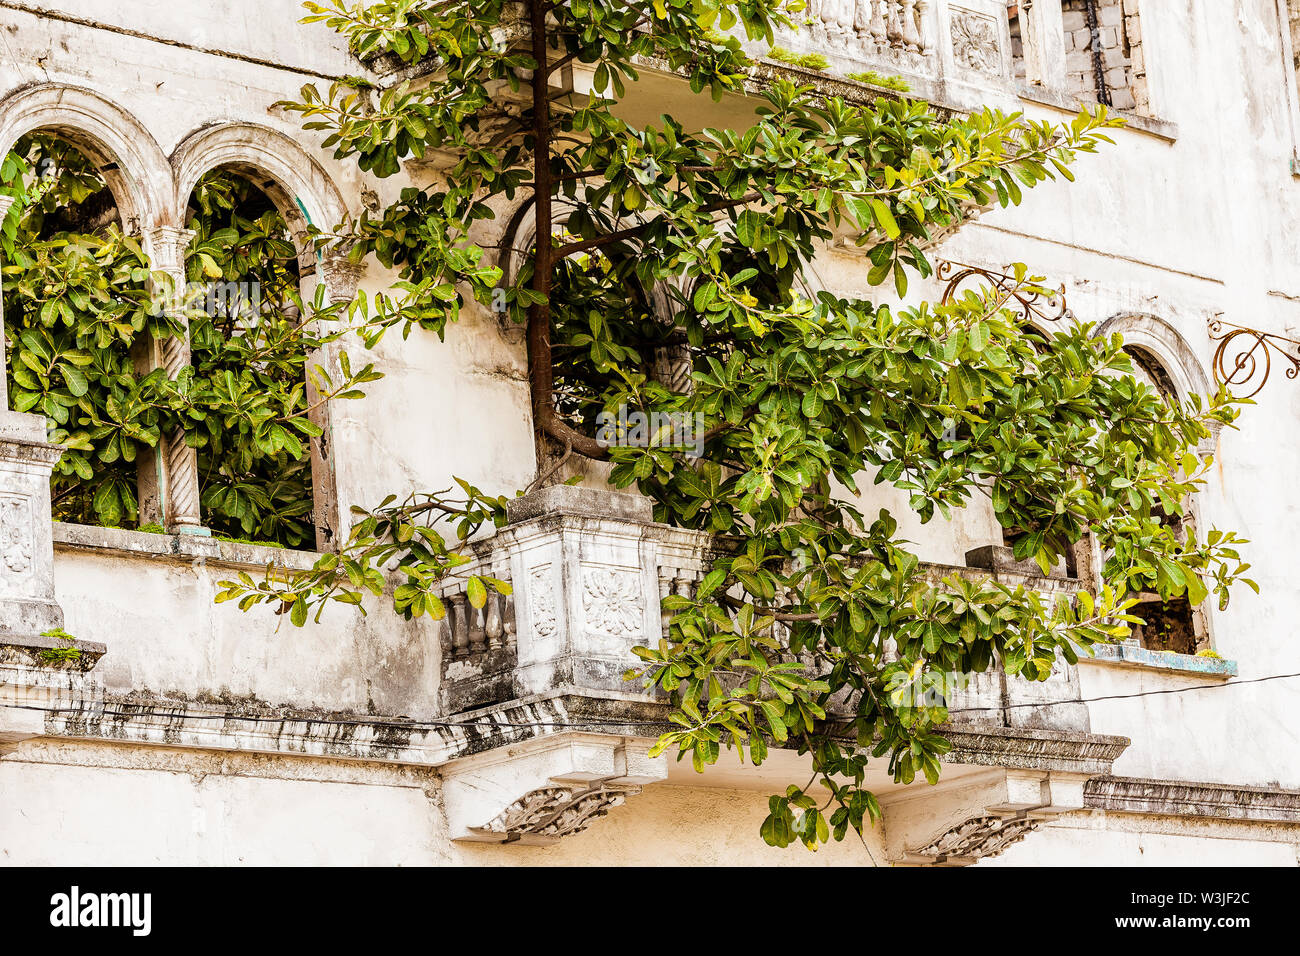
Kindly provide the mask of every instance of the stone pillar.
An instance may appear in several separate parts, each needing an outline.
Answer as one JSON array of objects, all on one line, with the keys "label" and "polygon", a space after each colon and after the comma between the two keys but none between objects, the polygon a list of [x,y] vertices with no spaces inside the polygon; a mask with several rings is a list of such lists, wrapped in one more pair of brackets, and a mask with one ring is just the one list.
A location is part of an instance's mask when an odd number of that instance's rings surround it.
[{"label": "stone pillar", "polygon": [[[46,442],[45,416],[8,411],[4,326],[0,326],[0,515],[0,640],[7,641],[38,637],[42,632],[63,627],[63,614],[54,599],[50,475],[62,452]],[[0,223],[13,205],[14,197],[0,197]]]},{"label": "stone pillar", "polygon": [[[47,713],[67,704],[102,697],[97,676],[90,673],[105,650],[104,645],[62,637],[64,615],[55,597],[50,484],[50,475],[62,452],[46,441],[47,431],[45,416],[8,410],[3,302],[0,298],[0,758],[14,750],[22,741],[43,735]],[[13,206],[14,197],[0,197],[0,224]]]},{"label": "stone pillar", "polygon": [[[7,374],[6,355],[7,351],[3,319],[4,315],[3,292],[2,284],[0,284],[0,410],[8,409],[7,396]],[[10,210],[15,202],[15,196],[0,196],[0,226],[2,226]]]},{"label": "stone pillar", "polygon": [[623,680],[635,646],[656,644],[662,629],[658,566],[663,526],[653,525],[651,500],[635,495],[561,485],[547,487],[508,502],[510,554],[517,627],[517,662],[514,691],[517,697],[581,688],[651,696],[641,685]]},{"label": "stone pillar", "polygon": [[[340,505],[330,443],[332,438],[330,403],[318,404],[320,395],[309,375],[306,382],[306,396],[309,407],[314,406],[309,415],[310,421],[321,429],[322,434],[310,441],[311,466],[313,490],[313,523],[315,527],[317,548],[322,551],[334,549],[340,540],[346,540],[349,530],[345,520],[349,510]],[[304,279],[301,290],[305,305],[313,302],[317,285],[324,285],[326,304],[345,306],[354,299],[361,278],[365,271],[365,264],[350,262],[345,252],[331,252],[324,255],[310,280]],[[337,376],[338,343],[331,343],[307,357],[310,364],[323,366],[332,376]]]},{"label": "stone pillar", "polygon": [[1062,89],[1065,84],[1065,53],[1063,20],[1060,0],[1021,0],[1021,31],[1027,83],[1049,89]]},{"label": "stone pillar", "polygon": [[106,650],[103,644],[63,637],[64,614],[55,597],[50,488],[50,474],[62,451],[47,442],[45,416],[17,413],[0,407],[0,758],[14,750],[23,741],[44,735],[47,714],[62,708],[92,706],[102,701],[102,684],[93,667]]},{"label": "stone pillar", "polygon": [[[184,429],[178,428],[162,436],[157,454],[142,458],[139,473],[142,523],[160,520],[169,531],[205,535],[211,533],[201,525],[200,490],[195,450],[185,443]],[[194,235],[192,231],[171,226],[161,226],[145,232],[144,243],[153,271],[166,274],[172,286],[162,298],[169,314],[178,314],[184,324],[186,276],[184,262],[185,250]],[[188,331],[184,337],[171,337],[146,343],[147,353],[136,358],[143,372],[163,367],[170,379],[175,379],[180,370],[191,363]]]},{"label": "stone pillar", "polygon": [[19,413],[0,408],[0,639],[6,642],[33,637],[63,626],[63,615],[54,594],[50,475],[62,452],[46,442],[45,416]]}]

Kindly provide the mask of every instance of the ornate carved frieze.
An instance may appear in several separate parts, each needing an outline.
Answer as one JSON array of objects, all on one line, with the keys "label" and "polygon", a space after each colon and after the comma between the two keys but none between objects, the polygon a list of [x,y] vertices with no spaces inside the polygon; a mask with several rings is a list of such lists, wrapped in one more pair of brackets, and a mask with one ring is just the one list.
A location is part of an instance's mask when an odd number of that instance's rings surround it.
[{"label": "ornate carved frieze", "polygon": [[597,639],[625,639],[642,634],[644,618],[644,599],[639,571],[613,568],[588,568],[583,572],[583,605],[587,631]]},{"label": "ornate carved frieze", "polygon": [[950,26],[953,56],[957,65],[993,75],[1000,75],[1002,71],[1002,59],[999,38],[999,27],[993,17],[975,11],[952,6]]},{"label": "ornate carved frieze", "polygon": [[22,574],[30,570],[34,549],[34,537],[30,498],[24,495],[0,492],[0,573]]},{"label": "ornate carved frieze", "polygon": [[558,627],[555,577],[551,564],[544,564],[532,569],[529,574],[529,592],[528,596],[533,635],[538,639],[548,639],[556,634]]}]

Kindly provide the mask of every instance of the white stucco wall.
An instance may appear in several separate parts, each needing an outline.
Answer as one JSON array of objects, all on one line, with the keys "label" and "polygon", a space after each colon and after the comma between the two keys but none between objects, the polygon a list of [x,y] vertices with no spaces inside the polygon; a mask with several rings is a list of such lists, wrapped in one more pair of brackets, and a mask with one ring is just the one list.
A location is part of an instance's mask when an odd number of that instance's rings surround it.
[{"label": "white stucco wall", "polygon": [[[610,811],[608,817],[550,847],[464,844],[449,841],[436,775],[299,758],[211,760],[178,751],[75,743],[51,747],[31,745],[0,763],[0,788],[7,808],[0,815],[0,862],[4,865],[274,865],[288,861],[304,865],[772,865],[872,865],[885,859],[879,833],[870,835],[866,847],[854,837],[814,852],[768,848],[757,836],[767,809],[767,795],[758,791],[655,785]],[[89,765],[66,766],[68,759]]]},{"label": "white stucco wall", "polygon": [[[1018,260],[1066,285],[1073,313],[1095,323],[1120,313],[1154,314],[1181,334],[1206,376],[1213,348],[1205,327],[1211,317],[1294,335],[1300,326],[1300,185],[1289,167],[1296,136],[1275,0],[1170,5],[1143,2],[1143,41],[1154,113],[1178,127],[1174,140],[1137,130],[1115,132],[1116,145],[1080,163],[1077,184],[1048,184],[1028,193],[1021,208],[991,212],[944,245],[942,256],[994,267]],[[100,767],[94,746],[29,744],[0,764],[0,847],[7,862],[734,862],[863,862],[860,844],[776,854],[755,837],[766,803],[762,793],[658,785],[558,848],[462,848],[445,843],[435,806],[419,784],[392,782],[393,772],[348,770],[348,782],[323,782],[307,772],[302,779],[277,779],[275,766],[244,775],[160,768],[153,753],[138,770],[121,754]],[[100,667],[111,692],[142,690],[194,698],[254,697],[273,704],[423,717],[436,713],[439,648],[432,627],[405,625],[386,614],[357,619],[339,609],[321,627],[277,630],[272,617],[209,603],[219,568],[63,550],[57,555],[57,588],[71,632],[111,648]],[[405,180],[374,183],[315,148],[314,137],[270,104],[348,68],[347,55],[325,27],[299,27],[296,0],[234,0],[218,4],[150,0],[112,7],[90,0],[0,4],[0,96],[37,83],[87,87],[135,117],[167,158],[196,130],[225,121],[265,125],[308,149],[354,212],[367,188],[389,197]],[[388,335],[372,356],[387,375],[362,402],[340,403],[333,412],[334,459],[342,509],[417,488],[443,488],[458,474],[493,492],[511,494],[532,478],[533,454],[522,343],[487,316],[471,313],[440,342],[432,334]],[[1290,580],[1300,521],[1293,476],[1300,473],[1300,390],[1278,370],[1235,430],[1222,434],[1213,482],[1199,500],[1202,527],[1232,528],[1253,540],[1247,551],[1263,595],[1239,587],[1227,611],[1209,611],[1215,648],[1238,663],[1241,680],[1300,671],[1293,621],[1300,619],[1300,592]],[[1300,680],[1276,681],[1091,704],[1092,731],[1133,738],[1115,772],[1133,776],[1300,788],[1300,734],[1287,716],[1300,709]],[[1088,859],[1121,862],[1296,862],[1287,842],[1110,828],[1059,824],[1005,854],[1006,864]],[[889,505],[925,560],[958,564],[968,549],[993,541],[997,526],[982,502],[949,523],[912,520],[901,496],[875,488],[865,496],[871,508]],[[1097,663],[1080,668],[1085,698],[1184,688],[1206,680]],[[708,123],[742,120],[748,108],[734,99],[698,105],[657,78],[630,110],[677,109]],[[862,260],[837,250],[818,262],[828,287],[865,292]],[[1031,102],[999,104],[1058,121],[1066,114]],[[385,278],[373,269],[362,288],[382,290]],[[37,17],[23,6],[58,12],[61,18]]]}]

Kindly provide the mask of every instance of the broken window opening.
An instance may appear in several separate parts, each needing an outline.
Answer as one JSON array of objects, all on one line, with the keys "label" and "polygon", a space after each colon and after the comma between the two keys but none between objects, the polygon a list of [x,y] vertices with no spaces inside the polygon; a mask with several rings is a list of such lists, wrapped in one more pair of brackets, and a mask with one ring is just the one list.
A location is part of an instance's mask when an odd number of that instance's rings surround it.
[{"label": "broken window opening", "polygon": [[[1144,592],[1133,596],[1139,601],[1129,612],[1144,619],[1144,624],[1134,626],[1130,638],[1149,650],[1193,654],[1211,647],[1204,614],[1190,603],[1186,596],[1165,600],[1155,593]],[[1125,351],[1133,361],[1135,378],[1151,387],[1168,401],[1178,401],[1178,395],[1172,378],[1165,367],[1153,354],[1137,346],[1126,346]],[[1182,515],[1168,514],[1158,507],[1155,512],[1161,524],[1181,540],[1195,534],[1195,520],[1188,502]]]},{"label": "broken window opening", "polygon": [[1117,110],[1150,114],[1150,104],[1146,78],[1146,68],[1137,0],[1062,0],[1062,11],[1066,65],[1065,85],[1068,92],[1082,100],[1108,104]]}]

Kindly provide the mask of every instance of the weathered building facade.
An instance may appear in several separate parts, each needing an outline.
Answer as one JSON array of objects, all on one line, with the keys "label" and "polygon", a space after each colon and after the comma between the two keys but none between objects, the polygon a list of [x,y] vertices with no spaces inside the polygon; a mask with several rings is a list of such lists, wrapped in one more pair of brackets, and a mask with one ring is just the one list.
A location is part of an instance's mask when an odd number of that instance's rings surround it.
[{"label": "weathered building facade", "polygon": [[[799,759],[779,751],[759,769],[724,760],[704,773],[647,752],[663,723],[659,706],[621,678],[632,646],[657,639],[661,596],[691,588],[709,559],[707,538],[653,523],[647,502],[599,486],[551,487],[512,502],[509,526],[478,545],[474,565],[514,586],[477,613],[450,582],[446,622],[337,608],[301,631],[213,600],[221,580],[274,563],[306,568],[315,556],[205,537],[183,443],[163,444],[150,492],[171,502],[168,534],[50,523],[47,477],[55,459],[40,417],[0,409],[0,856],[6,864],[510,863],[1211,864],[1296,865],[1300,836],[1300,679],[1300,648],[1289,624],[1300,612],[1290,561],[1300,527],[1290,481],[1300,470],[1300,397],[1285,358],[1273,352],[1274,373],[1236,429],[1217,436],[1215,473],[1193,508],[1196,523],[1244,533],[1262,595],[1190,610],[1177,649],[1141,635],[1036,684],[984,674],[953,703],[952,750],[940,785],[899,786],[875,771],[885,821],[865,838],[809,852],[766,848],[757,835],[768,797],[801,774]],[[1292,0],[1214,4],[1149,0],[816,0],[783,48],[825,55],[827,71],[762,60],[753,83],[780,71],[851,98],[881,94],[846,74],[902,75],[915,94],[958,112],[985,104],[1058,120],[1099,99],[1131,117],[1112,148],[1083,164],[1078,183],[1041,186],[1021,207],[987,212],[936,250],[941,259],[998,273],[1017,260],[1061,283],[1073,316],[1125,336],[1148,379],[1180,396],[1213,389],[1216,347],[1238,325],[1300,339],[1300,119]],[[31,131],[53,131],[93,160],[112,189],[121,220],[161,270],[177,271],[187,242],[184,205],[201,175],[224,166],[256,180],[293,230],[333,222],[436,174],[435,164],[412,163],[395,179],[375,182],[330,156],[277,104],[302,86],[363,70],[327,29],[300,25],[297,0],[105,5],[88,0],[0,0],[0,155]],[[507,493],[531,483],[536,470],[523,338],[488,313],[469,313],[446,334],[380,342],[372,358],[387,373],[364,400],[332,409],[314,464],[317,524],[326,545],[354,504],[371,504],[391,491],[446,486],[454,474]],[[994,514],[975,505],[949,522],[910,526],[906,499],[878,493],[936,569],[971,568],[1013,582],[1031,578],[1005,551]],[[673,76],[648,68],[631,107],[736,126],[753,106],[740,97],[697,103]],[[387,286],[383,271],[305,255],[301,282],[338,300]],[[852,246],[825,248],[809,284],[871,298],[865,262]],[[1032,581],[1052,594],[1087,585],[1088,566]],[[61,626],[79,639],[76,656],[42,633]],[[942,278],[912,295],[940,295]]]}]

